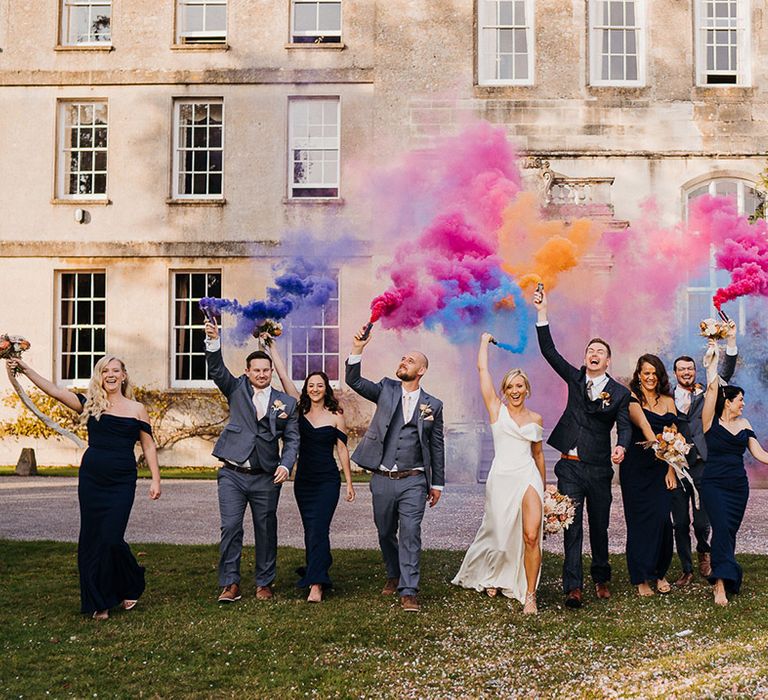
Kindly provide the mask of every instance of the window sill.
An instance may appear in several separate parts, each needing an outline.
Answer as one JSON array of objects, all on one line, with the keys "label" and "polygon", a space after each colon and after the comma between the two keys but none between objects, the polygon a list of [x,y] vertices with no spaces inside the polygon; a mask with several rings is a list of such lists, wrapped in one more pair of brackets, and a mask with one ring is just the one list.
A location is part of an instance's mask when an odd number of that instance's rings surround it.
[{"label": "window sill", "polygon": [[54,51],[59,52],[110,52],[115,50],[114,45],[108,44],[110,45],[58,45],[54,47]]},{"label": "window sill", "polygon": [[346,49],[346,44],[342,42],[311,43],[303,43],[286,43],[283,48],[290,50],[304,49],[317,50],[335,50],[340,51]]},{"label": "window sill", "polygon": [[336,198],[312,198],[308,197],[300,198],[293,198],[285,197],[281,200],[284,205],[309,204],[307,205],[341,206],[345,205],[345,199],[340,197]]},{"label": "window sill", "polygon": [[56,205],[71,205],[80,207],[84,205],[93,206],[107,206],[112,204],[112,200],[106,198],[102,199],[85,199],[63,198],[52,198],[49,203]]},{"label": "window sill", "polygon": [[172,44],[170,48],[173,51],[221,51],[228,51],[230,47],[228,43],[192,43],[188,44]]},{"label": "window sill", "polygon": [[170,206],[214,207],[220,207],[226,205],[226,199],[222,198],[218,199],[196,199],[192,198],[188,199],[180,199],[168,198],[165,203]]}]

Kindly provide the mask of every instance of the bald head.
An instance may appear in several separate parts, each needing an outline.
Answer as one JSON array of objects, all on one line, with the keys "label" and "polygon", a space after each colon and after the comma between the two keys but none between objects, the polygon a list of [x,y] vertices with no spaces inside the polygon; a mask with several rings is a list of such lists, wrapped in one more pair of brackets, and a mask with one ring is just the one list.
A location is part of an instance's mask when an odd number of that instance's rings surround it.
[{"label": "bald head", "polygon": [[403,355],[396,371],[396,375],[402,382],[419,382],[421,378],[427,370],[429,362],[425,354],[419,351],[410,351]]}]

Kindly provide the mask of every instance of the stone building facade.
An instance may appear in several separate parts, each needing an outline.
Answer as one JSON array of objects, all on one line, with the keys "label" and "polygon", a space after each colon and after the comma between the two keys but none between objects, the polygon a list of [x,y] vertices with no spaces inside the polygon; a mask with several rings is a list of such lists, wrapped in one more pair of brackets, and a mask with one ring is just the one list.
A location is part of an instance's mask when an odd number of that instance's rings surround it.
[{"label": "stone building facade", "polygon": [[[644,198],[654,194],[667,223],[683,218],[690,195],[704,191],[734,194],[744,212],[755,208],[768,133],[766,4],[757,0],[434,0],[282,0],[258,3],[241,0],[0,0],[0,291],[3,331],[24,333],[33,343],[29,363],[67,385],[83,384],[94,359],[105,350],[124,357],[137,384],[172,390],[209,387],[200,355],[201,319],[192,309],[201,294],[257,299],[272,280],[272,267],[293,230],[334,227],[355,233],[365,244],[338,269],[339,292],[322,315],[290,334],[289,350],[297,380],[308,367],[323,366],[334,379],[341,375],[347,340],[365,319],[367,300],[382,289],[375,273],[389,253],[388,241],[378,240],[361,187],[366,165],[394,151],[425,145],[433,135],[452,133],[469,118],[503,126],[536,173],[550,177],[549,197],[556,205],[601,206],[617,220],[633,221]],[[444,397],[453,476],[471,480],[477,472],[480,422],[476,397],[466,399],[466,387],[434,376],[430,388]],[[385,374],[406,341],[460,364],[465,357],[434,334],[386,340],[386,352],[371,354],[370,375]],[[163,457],[166,464],[212,464],[208,444],[189,441]],[[76,463],[77,452],[56,441],[34,442],[40,463]],[[690,292],[683,311],[697,318],[705,308],[715,278]],[[13,463],[25,441],[0,444],[0,463]],[[231,348],[226,359],[238,364],[243,351]]]}]

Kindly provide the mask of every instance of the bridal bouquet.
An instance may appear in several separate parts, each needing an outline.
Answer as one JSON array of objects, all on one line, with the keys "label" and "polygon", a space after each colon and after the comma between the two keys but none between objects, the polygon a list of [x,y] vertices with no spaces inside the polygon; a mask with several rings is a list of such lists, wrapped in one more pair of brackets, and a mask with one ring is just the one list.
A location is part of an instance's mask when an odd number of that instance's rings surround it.
[{"label": "bridal bouquet", "polygon": [[560,493],[554,485],[548,485],[544,492],[543,506],[544,510],[544,530],[545,534],[557,534],[568,528],[574,522],[576,507],[572,500],[569,496]]},{"label": "bridal bouquet", "polygon": [[656,436],[656,441],[644,443],[646,447],[652,448],[657,459],[661,460],[673,468],[680,482],[687,480],[693,489],[696,507],[698,508],[698,493],[693,485],[693,481],[687,469],[688,465],[686,457],[692,448],[691,444],[687,443],[683,435],[678,432],[677,425],[665,426],[661,433]]},{"label": "bridal bouquet", "polygon": [[[0,359],[17,359],[21,357],[23,352],[30,348],[30,342],[21,336],[4,334],[0,334]],[[20,370],[14,368],[13,373],[14,375],[18,374]]]},{"label": "bridal bouquet", "polygon": [[711,318],[707,318],[700,322],[700,335],[709,339],[718,340],[727,338],[729,330],[729,325]]},{"label": "bridal bouquet", "polygon": [[283,331],[281,322],[271,319],[266,319],[253,330],[252,335],[261,343],[266,346],[270,346],[274,338],[279,337]]}]

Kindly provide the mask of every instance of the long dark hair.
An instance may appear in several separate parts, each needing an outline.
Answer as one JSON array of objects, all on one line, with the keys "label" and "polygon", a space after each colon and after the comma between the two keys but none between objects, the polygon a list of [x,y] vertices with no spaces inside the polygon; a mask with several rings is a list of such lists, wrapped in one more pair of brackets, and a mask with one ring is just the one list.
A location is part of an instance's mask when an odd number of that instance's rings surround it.
[{"label": "long dark hair", "polygon": [[733,401],[739,394],[744,395],[744,390],[740,387],[733,385],[727,385],[725,386],[719,387],[715,407],[715,414],[716,418],[720,419],[724,409],[726,400],[729,401]]},{"label": "long dark hair", "polygon": [[654,367],[658,381],[656,390],[659,395],[672,396],[668,374],[662,361],[658,356],[651,354],[643,354],[638,360],[631,380],[629,386],[630,390],[635,394],[643,405],[646,401],[642,389],[640,379],[640,375],[643,365],[647,363]]},{"label": "long dark hair", "polygon": [[311,405],[311,400],[308,394],[307,386],[310,379],[314,376],[319,376],[323,381],[325,386],[324,407],[334,414],[342,414],[343,410],[335,396],[328,377],[326,373],[322,371],[314,371],[307,376],[304,382],[301,392],[298,404],[299,413],[303,415],[309,412]]}]

